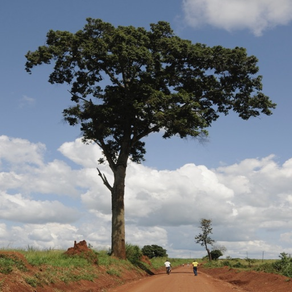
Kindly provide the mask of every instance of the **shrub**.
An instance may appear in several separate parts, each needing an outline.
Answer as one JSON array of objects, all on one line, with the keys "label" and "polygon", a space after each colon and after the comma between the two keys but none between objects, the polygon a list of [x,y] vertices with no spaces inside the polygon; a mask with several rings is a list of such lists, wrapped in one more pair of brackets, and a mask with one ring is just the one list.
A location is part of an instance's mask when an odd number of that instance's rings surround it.
[{"label": "shrub", "polygon": [[245,264],[244,266],[241,262],[237,262],[231,267],[238,268],[245,268]]},{"label": "shrub", "polygon": [[222,265],[225,266],[232,267],[232,264],[229,262],[231,261],[225,260],[223,262],[222,260]]},{"label": "shrub", "polygon": [[292,259],[288,254],[283,252],[284,253],[281,253],[279,257],[281,258],[281,259],[277,261],[272,264],[273,268],[279,273],[280,273],[285,276],[292,278]]},{"label": "shrub", "polygon": [[139,262],[142,256],[142,252],[138,245],[132,245],[127,243],[126,246],[126,257],[131,263],[136,264]]},{"label": "shrub", "polygon": [[216,260],[220,257],[224,255],[223,254],[220,250],[215,249],[217,250],[212,250],[211,252],[211,256],[212,260]]}]

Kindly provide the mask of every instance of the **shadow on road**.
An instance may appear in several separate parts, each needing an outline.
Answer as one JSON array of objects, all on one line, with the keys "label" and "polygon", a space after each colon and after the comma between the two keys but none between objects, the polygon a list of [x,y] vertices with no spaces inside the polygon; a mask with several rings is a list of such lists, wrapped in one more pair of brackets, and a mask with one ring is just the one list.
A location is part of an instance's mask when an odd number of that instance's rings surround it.
[{"label": "shadow on road", "polygon": [[[192,270],[188,271],[178,271],[174,269],[173,271],[172,269],[170,274],[193,274],[193,271]],[[167,273],[163,270],[159,271],[156,273],[157,275],[160,274],[165,274]]]},{"label": "shadow on road", "polygon": [[155,273],[154,273],[143,264],[140,262],[134,264],[140,268],[140,269],[144,270],[147,274],[151,275],[155,275]]}]

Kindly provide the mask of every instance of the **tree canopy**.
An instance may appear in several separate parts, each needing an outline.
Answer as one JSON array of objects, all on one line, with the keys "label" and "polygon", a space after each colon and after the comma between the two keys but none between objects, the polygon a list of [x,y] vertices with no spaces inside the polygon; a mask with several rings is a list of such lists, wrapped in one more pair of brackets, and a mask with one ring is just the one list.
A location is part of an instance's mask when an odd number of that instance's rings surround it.
[{"label": "tree canopy", "polygon": [[110,24],[98,19],[88,19],[84,29],[74,34],[66,31],[49,31],[47,38],[47,45],[39,47],[36,51],[27,53],[26,69],[29,73],[34,66],[54,62],[54,69],[49,78],[50,83],[71,83],[71,98],[77,105],[64,110],[64,117],[72,125],[79,123],[85,140],[94,141],[101,146],[112,167],[117,160],[123,141],[127,135],[131,160],[140,162],[145,153],[144,143],[139,140],[151,133],[164,129],[163,137],[168,138],[177,134],[181,137],[198,136],[218,118],[220,113],[227,114],[232,108],[243,120],[262,113],[270,115],[274,104],[262,92],[262,76],[254,76],[258,71],[256,56],[248,56],[244,48],[227,49],[220,46],[210,47],[176,37],[167,22],[160,22],[151,25],[151,31],[147,31],[143,28],[127,27],[120,26],[116,28]]},{"label": "tree canopy", "polygon": [[141,250],[143,254],[144,255],[151,259],[151,258],[158,257],[167,257],[167,251],[160,246],[156,245],[145,245]]},{"label": "tree canopy", "polygon": [[99,172],[100,176],[112,195],[113,220],[112,225],[112,251],[117,257],[125,258],[124,207],[124,187],[128,159],[141,163],[146,152],[145,143],[142,139],[152,133],[161,131],[163,138],[169,138],[176,135],[182,138],[206,135],[208,127],[222,115],[227,115],[230,110],[235,111],[243,120],[263,114],[270,115],[275,105],[262,91],[262,77],[258,75],[257,60],[255,56],[248,56],[246,50],[238,47],[230,49],[219,46],[209,47],[201,43],[194,44],[190,41],[182,39],[176,36],[168,23],[161,21],[155,24],[150,24],[150,31],[142,27],[124,26],[116,27],[99,19],[88,18],[85,27],[75,33],[64,31],[48,31],[46,44],[33,51],[26,54],[26,69],[30,74],[35,66],[43,64],[52,64],[52,72],[49,76],[49,83],[69,84],[71,98],[73,105],[63,110],[64,119],[71,125],[80,124],[84,142],[94,142],[101,147],[104,155],[98,162],[107,161],[114,175],[114,181],[112,186],[103,174]]}]

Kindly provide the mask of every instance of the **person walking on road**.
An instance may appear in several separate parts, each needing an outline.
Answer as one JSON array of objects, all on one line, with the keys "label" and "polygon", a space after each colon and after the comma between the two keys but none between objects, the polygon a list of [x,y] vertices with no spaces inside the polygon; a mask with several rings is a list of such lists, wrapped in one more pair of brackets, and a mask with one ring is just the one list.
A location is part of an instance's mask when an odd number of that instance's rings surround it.
[{"label": "person walking on road", "polygon": [[192,263],[193,271],[195,276],[197,276],[197,271],[198,263],[195,259]]}]

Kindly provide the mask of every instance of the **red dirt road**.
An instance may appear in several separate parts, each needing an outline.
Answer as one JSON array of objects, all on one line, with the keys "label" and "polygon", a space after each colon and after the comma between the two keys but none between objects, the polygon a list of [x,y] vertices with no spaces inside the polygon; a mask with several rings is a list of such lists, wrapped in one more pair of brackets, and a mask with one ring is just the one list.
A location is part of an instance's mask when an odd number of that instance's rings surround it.
[{"label": "red dirt road", "polygon": [[201,292],[239,292],[246,291],[237,286],[234,286],[229,283],[223,281],[212,277],[202,272],[198,271],[198,276],[194,276],[191,266],[183,266],[185,267],[180,267],[173,270],[169,276],[165,273],[161,272],[156,275],[149,277],[130,283],[124,285],[119,287],[106,290],[109,292],[175,292],[192,292],[196,291]]}]

